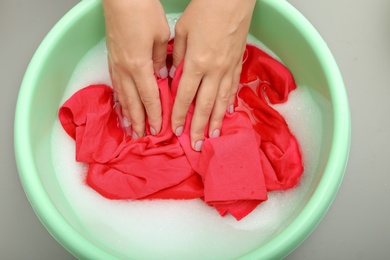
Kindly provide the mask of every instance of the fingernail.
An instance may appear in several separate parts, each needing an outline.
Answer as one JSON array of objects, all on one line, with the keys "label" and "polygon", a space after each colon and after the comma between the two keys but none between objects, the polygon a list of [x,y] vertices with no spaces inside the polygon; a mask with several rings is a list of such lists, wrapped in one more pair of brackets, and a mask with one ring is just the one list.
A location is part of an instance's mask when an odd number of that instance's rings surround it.
[{"label": "fingernail", "polygon": [[183,126],[180,126],[176,128],[175,133],[176,136],[181,136],[183,132],[184,128]]},{"label": "fingernail", "polygon": [[168,77],[168,70],[166,66],[165,66],[161,68],[159,72],[159,74],[160,78],[164,79]]},{"label": "fingernail", "polygon": [[131,134],[131,128],[129,127],[125,127],[124,129],[126,133],[126,136],[130,136]]},{"label": "fingernail", "polygon": [[152,127],[150,127],[150,132],[154,137],[157,133],[156,130]]},{"label": "fingernail", "polygon": [[234,105],[230,105],[228,108],[228,111],[231,115],[234,111]]},{"label": "fingernail", "polygon": [[172,65],[171,69],[170,67],[169,76],[172,78],[174,78],[175,73],[176,69],[176,67]]},{"label": "fingernail", "polygon": [[194,147],[195,151],[196,151],[200,152],[202,150],[203,140],[200,140],[196,142]]},{"label": "fingernail", "polygon": [[211,137],[211,138],[215,138],[220,136],[220,130],[218,129],[216,129],[212,132]]},{"label": "fingernail", "polygon": [[122,123],[123,127],[128,128],[131,124],[129,120],[125,117],[122,118]]},{"label": "fingernail", "polygon": [[136,134],[133,130],[131,137],[132,135],[132,139],[134,139],[134,140],[139,138],[137,134],[137,132]]},{"label": "fingernail", "polygon": [[131,122],[125,117],[123,117],[122,120],[122,127],[123,127],[125,131],[127,136],[131,135]]}]

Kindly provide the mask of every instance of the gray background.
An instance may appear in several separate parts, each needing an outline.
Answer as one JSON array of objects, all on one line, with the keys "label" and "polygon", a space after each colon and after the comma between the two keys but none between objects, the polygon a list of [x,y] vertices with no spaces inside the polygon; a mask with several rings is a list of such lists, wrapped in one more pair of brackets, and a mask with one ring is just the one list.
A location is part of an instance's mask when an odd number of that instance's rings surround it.
[{"label": "gray background", "polygon": [[[333,204],[323,220],[308,239],[286,259],[390,259],[390,210],[389,206],[390,183],[390,139],[389,104],[390,90],[389,86],[390,62],[390,0],[373,0],[369,1],[357,0],[289,0],[293,5],[304,14],[317,29],[328,44],[342,72],[349,96],[352,118],[352,143],[349,163],[343,183]],[[1,121],[0,140],[0,165],[1,169],[0,196],[0,259],[72,259],[73,257],[54,240],[40,223],[27,200],[21,186],[15,164],[13,148],[13,127],[15,106],[19,89],[24,73],[33,54],[44,37],[58,20],[79,1],[73,0],[0,0],[0,77],[1,81],[0,110]]]}]

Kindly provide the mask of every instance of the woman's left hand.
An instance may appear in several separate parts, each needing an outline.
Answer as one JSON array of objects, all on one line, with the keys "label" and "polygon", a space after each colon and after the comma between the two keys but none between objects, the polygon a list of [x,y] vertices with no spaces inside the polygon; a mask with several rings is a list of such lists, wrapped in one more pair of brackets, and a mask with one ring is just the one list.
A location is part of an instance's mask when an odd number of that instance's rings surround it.
[{"label": "woman's left hand", "polygon": [[181,135],[184,128],[185,121],[188,110],[195,97],[195,108],[191,124],[191,146],[197,151],[201,151],[206,126],[209,122],[208,137],[218,137],[226,111],[233,113],[233,106],[239,82],[242,65],[242,57],[245,50],[247,36],[255,3],[255,0],[215,0],[211,1],[205,0],[192,0],[177,23],[175,30],[175,41],[173,53],[173,66],[176,67],[184,60],[183,74],[179,83],[177,95],[174,104],[172,116],[172,127],[176,135]]}]

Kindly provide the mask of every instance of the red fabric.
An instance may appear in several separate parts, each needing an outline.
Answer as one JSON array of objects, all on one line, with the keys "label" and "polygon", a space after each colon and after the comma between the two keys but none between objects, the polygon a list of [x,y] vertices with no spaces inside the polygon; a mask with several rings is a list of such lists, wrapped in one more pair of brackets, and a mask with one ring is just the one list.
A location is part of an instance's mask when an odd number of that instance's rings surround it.
[{"label": "red fabric", "polygon": [[[104,85],[91,85],[80,90],[64,103],[59,112],[59,118],[64,129],[76,141],[76,161],[89,163],[86,183],[106,198],[113,199],[185,199],[202,198],[207,204],[216,208],[221,215],[229,213],[239,220],[251,212],[258,204],[267,199],[267,191],[288,189],[296,185],[303,171],[302,160],[298,144],[281,115],[269,106],[268,102],[275,104],[285,102],[289,92],[296,88],[292,75],[284,66],[259,49],[248,45],[245,54],[241,79],[242,86],[238,93],[235,113],[225,115],[220,138],[205,138],[201,152],[196,152],[191,148],[189,134],[190,123],[186,123],[183,135],[177,138],[172,131],[170,119],[174,99],[182,72],[182,64],[178,67],[171,83],[168,79],[157,79],[162,104],[163,118],[162,130],[157,136],[153,136],[148,132],[144,138],[133,140],[125,134],[118,122],[118,116],[115,111],[112,88]],[[193,103],[187,116],[187,122],[191,121],[194,105]],[[171,55],[172,43],[167,50]]]}]

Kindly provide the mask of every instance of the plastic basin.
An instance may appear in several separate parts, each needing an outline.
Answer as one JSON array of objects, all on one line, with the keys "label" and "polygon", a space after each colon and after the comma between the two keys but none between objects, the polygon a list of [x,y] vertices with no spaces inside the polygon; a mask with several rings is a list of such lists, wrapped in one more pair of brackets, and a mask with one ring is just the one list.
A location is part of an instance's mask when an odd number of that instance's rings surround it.
[{"label": "plastic basin", "polygon": [[[28,67],[19,94],[16,111],[15,126],[15,154],[20,178],[28,198],[37,215],[43,224],[59,243],[78,258],[99,259],[117,259],[118,255],[98,245],[90,238],[77,229],[77,222],[55,176],[52,162],[48,159],[51,153],[50,137],[53,125],[57,117],[57,109],[72,72],[85,53],[104,37],[105,33],[101,0],[87,0],[81,2],[65,15],[49,33],[37,50]],[[346,92],[340,72],[334,59],[326,44],[311,24],[293,7],[287,1],[269,0],[262,0],[257,2],[251,26],[250,33],[259,39],[278,55],[292,72],[298,84],[309,86],[313,91],[322,95],[331,103],[330,117],[321,136],[320,159],[315,172],[315,180],[298,214],[293,216],[286,228],[243,258],[254,259],[275,259],[285,257],[304,241],[318,224],[330,206],[342,181],[348,158],[350,142],[350,116]],[[187,5],[186,1],[167,0],[162,2],[167,13],[182,12]]]}]

